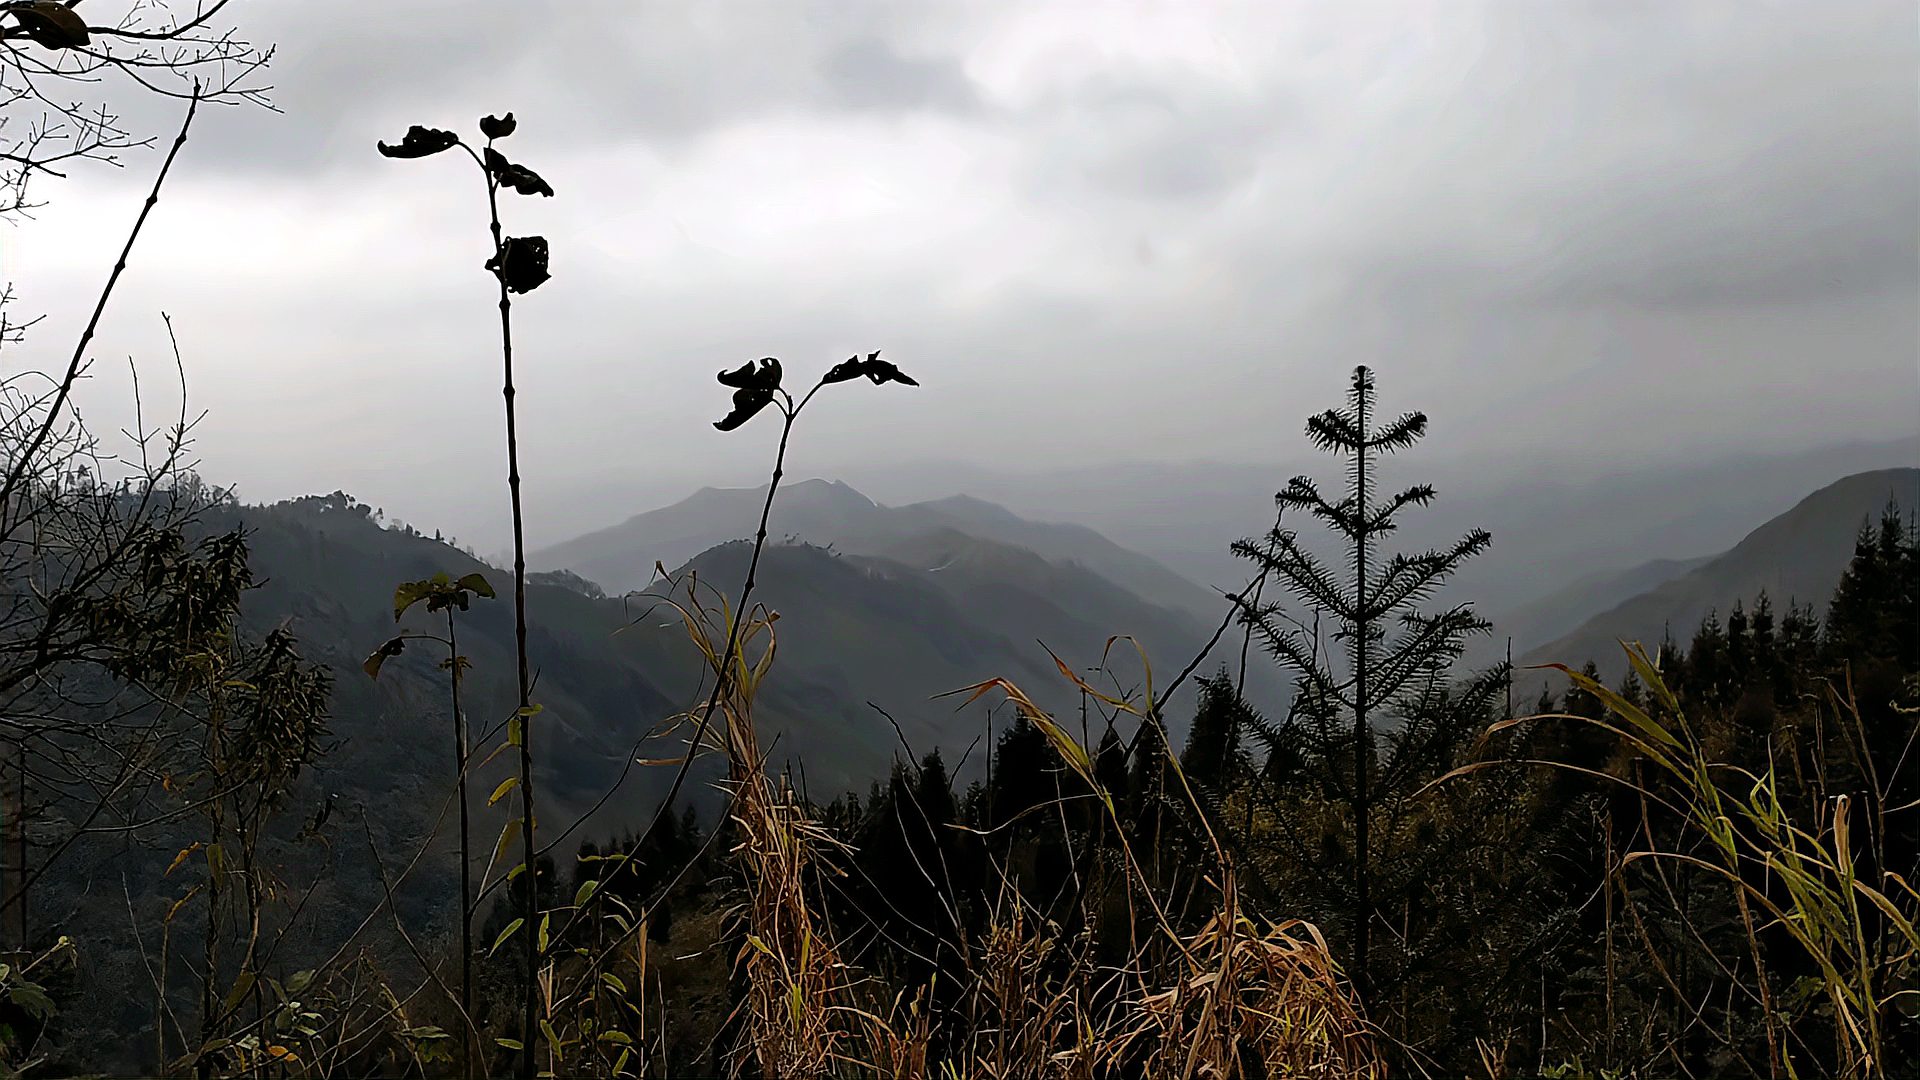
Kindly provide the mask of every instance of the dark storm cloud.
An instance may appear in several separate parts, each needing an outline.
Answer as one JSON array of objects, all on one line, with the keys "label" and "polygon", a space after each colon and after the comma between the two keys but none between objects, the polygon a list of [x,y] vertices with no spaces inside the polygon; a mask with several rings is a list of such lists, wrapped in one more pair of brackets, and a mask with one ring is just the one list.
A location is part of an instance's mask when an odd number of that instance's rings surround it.
[{"label": "dark storm cloud", "polygon": [[377,15],[346,5],[289,4],[258,10],[247,26],[255,39],[279,44],[270,75],[282,115],[250,114],[203,136],[197,149],[240,170],[285,174],[357,168],[354,150],[372,134],[414,121],[447,126],[472,123],[468,113],[509,108],[543,119],[546,131],[583,147],[638,138],[670,147],[728,123],[787,112],[972,110],[980,104],[957,58],[940,50],[937,40],[917,45],[912,28],[928,22],[885,4],[846,3],[680,5],[585,0],[530,9],[504,0],[436,0]]}]

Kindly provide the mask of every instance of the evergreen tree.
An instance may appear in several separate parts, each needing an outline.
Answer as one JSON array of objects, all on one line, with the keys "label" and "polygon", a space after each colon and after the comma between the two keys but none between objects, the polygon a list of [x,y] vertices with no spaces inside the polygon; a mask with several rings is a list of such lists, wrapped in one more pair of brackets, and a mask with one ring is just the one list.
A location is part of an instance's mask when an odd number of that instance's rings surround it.
[{"label": "evergreen tree", "polygon": [[[1352,973],[1364,999],[1372,982],[1371,945],[1379,915],[1374,823],[1450,762],[1453,753],[1487,716],[1484,709],[1504,684],[1504,671],[1456,696],[1448,692],[1449,674],[1467,636],[1488,628],[1465,604],[1426,614],[1416,610],[1464,561],[1488,549],[1490,534],[1476,529],[1447,549],[1380,558],[1379,542],[1396,529],[1399,511],[1432,502],[1434,489],[1423,483],[1382,499],[1377,474],[1381,457],[1411,446],[1425,433],[1428,418],[1415,411],[1379,424],[1373,373],[1364,366],[1354,369],[1347,404],[1309,419],[1306,431],[1316,448],[1348,459],[1345,494],[1330,501],[1309,477],[1297,476],[1275,497],[1282,515],[1304,513],[1330,527],[1345,550],[1348,567],[1337,570],[1306,550],[1295,531],[1278,524],[1262,539],[1237,542],[1233,551],[1257,564],[1315,614],[1310,626],[1269,604],[1244,611],[1246,621],[1278,663],[1296,674],[1296,707],[1283,735],[1299,745],[1318,786],[1328,795],[1346,835],[1327,834],[1320,850],[1338,864],[1323,870],[1346,878]],[[1345,648],[1344,664],[1337,666],[1318,635],[1324,622]]]},{"label": "evergreen tree", "polygon": [[1775,622],[1770,597],[1763,588],[1756,597],[1751,619],[1750,646],[1755,663],[1764,668],[1770,666],[1776,656]]},{"label": "evergreen tree", "polygon": [[1890,501],[1881,514],[1877,529],[1864,522],[1856,539],[1854,556],[1843,575],[1827,614],[1825,647],[1828,655],[1834,663],[1884,658],[1911,662],[1920,630],[1920,573],[1920,532],[1905,521],[1898,506]]},{"label": "evergreen tree", "polygon": [[1722,702],[1728,684],[1727,641],[1724,627],[1715,609],[1711,609],[1696,630],[1686,652],[1685,669],[1688,680],[1685,687],[1695,699],[1716,705]]},{"label": "evergreen tree", "polygon": [[991,828],[1003,829],[1055,796],[1055,783],[1050,768],[1053,764],[1053,754],[1044,733],[1025,716],[1021,714],[1001,737],[995,749],[991,783],[988,793]]},{"label": "evergreen tree", "polygon": [[1200,679],[1199,701],[1181,760],[1182,767],[1190,782],[1196,782],[1215,794],[1227,790],[1231,773],[1237,767],[1244,705],[1226,667],[1223,663],[1213,677]]},{"label": "evergreen tree", "polygon": [[1781,618],[1778,649],[1782,676],[1776,685],[1776,697],[1783,702],[1790,700],[1795,691],[1794,673],[1811,672],[1818,660],[1822,641],[1822,628],[1820,620],[1812,605],[1794,603],[1790,598],[1786,614]]},{"label": "evergreen tree", "polygon": [[1727,658],[1730,678],[1737,686],[1745,684],[1752,660],[1749,636],[1749,620],[1742,603],[1736,599],[1730,612],[1726,626]]}]

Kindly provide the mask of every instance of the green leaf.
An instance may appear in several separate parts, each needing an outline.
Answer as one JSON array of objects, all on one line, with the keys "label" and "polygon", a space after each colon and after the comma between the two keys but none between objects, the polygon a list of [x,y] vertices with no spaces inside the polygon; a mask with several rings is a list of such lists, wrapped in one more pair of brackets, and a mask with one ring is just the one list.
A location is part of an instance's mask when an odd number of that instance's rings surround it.
[{"label": "green leaf", "polygon": [[503,116],[488,115],[482,118],[479,123],[480,130],[489,140],[509,137],[515,131],[517,124],[512,113],[508,112]]},{"label": "green leaf", "polygon": [[598,880],[587,880],[579,887],[573,900],[573,906],[579,907],[585,904],[595,893],[599,885]]},{"label": "green leaf", "polygon": [[598,1041],[611,1043],[624,1046],[633,1044],[631,1037],[622,1032],[615,1030],[609,1030],[601,1033],[598,1037]]},{"label": "green leaf", "polygon": [[455,583],[457,587],[489,599],[495,598],[496,594],[492,586],[482,574],[475,572],[463,576]]},{"label": "green leaf", "polygon": [[524,1045],[521,1041],[503,1037],[496,1037],[495,1042],[499,1047],[513,1051],[521,1051]]},{"label": "green leaf", "polygon": [[518,776],[512,776],[502,781],[492,793],[486,802],[490,806],[498,802],[508,794],[519,782]]},{"label": "green leaf", "polygon": [[39,985],[28,982],[21,982],[12,987],[9,993],[10,1000],[37,1020],[45,1021],[55,1013],[55,1004]]},{"label": "green leaf", "polygon": [[316,974],[313,970],[304,970],[296,973],[287,980],[285,985],[290,994],[299,994],[310,986]]},{"label": "green leaf", "polygon": [[510,746],[524,746],[524,722],[519,716],[510,718],[507,730],[507,741]]},{"label": "green leaf", "polygon": [[252,972],[242,972],[236,980],[222,1004],[223,1011],[230,1011],[236,1007],[253,987],[257,976]]},{"label": "green leaf", "polygon": [[603,972],[601,975],[601,981],[622,995],[629,992],[625,983],[616,976],[609,972]]},{"label": "green leaf", "polygon": [[537,934],[537,949],[539,953],[544,954],[548,951],[549,943],[550,919],[550,913],[542,915]]},{"label": "green leaf", "polygon": [[523,917],[516,917],[502,930],[489,950],[489,956],[493,955],[515,932],[523,926],[525,921]]},{"label": "green leaf", "polygon": [[396,622],[415,604],[430,596],[433,590],[431,579],[403,583],[396,588],[394,595],[394,615]]}]

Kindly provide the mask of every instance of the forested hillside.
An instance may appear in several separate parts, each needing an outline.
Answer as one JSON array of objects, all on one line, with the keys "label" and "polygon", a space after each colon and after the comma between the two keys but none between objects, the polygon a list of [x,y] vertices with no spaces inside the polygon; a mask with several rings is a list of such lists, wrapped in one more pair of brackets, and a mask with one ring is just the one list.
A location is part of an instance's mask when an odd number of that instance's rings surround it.
[{"label": "forested hillside", "polygon": [[1625,665],[1613,646],[1624,639],[1655,643],[1668,633],[1679,639],[1707,620],[1720,624],[1747,615],[1761,605],[1782,614],[1805,607],[1804,618],[1820,618],[1825,600],[1834,593],[1854,552],[1855,534],[1877,520],[1888,507],[1920,507],[1920,469],[1896,469],[1863,473],[1842,478],[1813,492],[1787,512],[1759,526],[1730,550],[1674,575],[1596,615],[1562,637],[1532,649],[1524,662],[1543,663],[1570,658],[1595,659],[1609,680],[1625,673]]}]

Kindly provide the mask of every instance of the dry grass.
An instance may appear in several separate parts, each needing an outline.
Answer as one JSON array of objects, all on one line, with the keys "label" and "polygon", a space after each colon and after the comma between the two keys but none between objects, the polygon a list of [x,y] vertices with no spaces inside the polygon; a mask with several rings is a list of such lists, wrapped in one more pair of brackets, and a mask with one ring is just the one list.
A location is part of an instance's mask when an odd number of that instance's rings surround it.
[{"label": "dry grass", "polygon": [[[850,848],[813,819],[789,786],[767,775],[753,721],[753,699],[773,660],[773,615],[758,609],[747,614],[720,698],[723,732],[710,749],[727,754],[731,811],[739,841],[731,853],[745,885],[743,899],[731,913],[740,1036],[729,1060],[735,1072],[784,1077],[913,1076],[984,1078],[1141,1076],[1154,1078],[1371,1077],[1383,1075],[1371,1032],[1316,929],[1299,921],[1263,924],[1242,910],[1231,867],[1217,849],[1211,874],[1213,905],[1194,932],[1179,934],[1129,850],[1123,858],[1127,892],[1140,902],[1146,927],[1135,931],[1132,953],[1121,963],[1096,963],[1087,930],[1070,933],[1033,909],[1003,875],[991,920],[965,947],[962,970],[932,977],[961,980],[935,1012],[933,985],[889,985],[848,963],[839,944],[848,937],[825,916],[821,885]],[[1094,774],[1089,750],[1013,684],[994,679],[967,692],[999,692],[1045,733],[1062,761],[1095,793],[1116,832],[1122,832],[1114,799]],[[680,604],[690,634],[718,676],[733,611]],[[1133,704],[1101,696],[1115,708],[1135,712]],[[1097,913],[1087,912],[1079,925],[1097,925]]]}]

